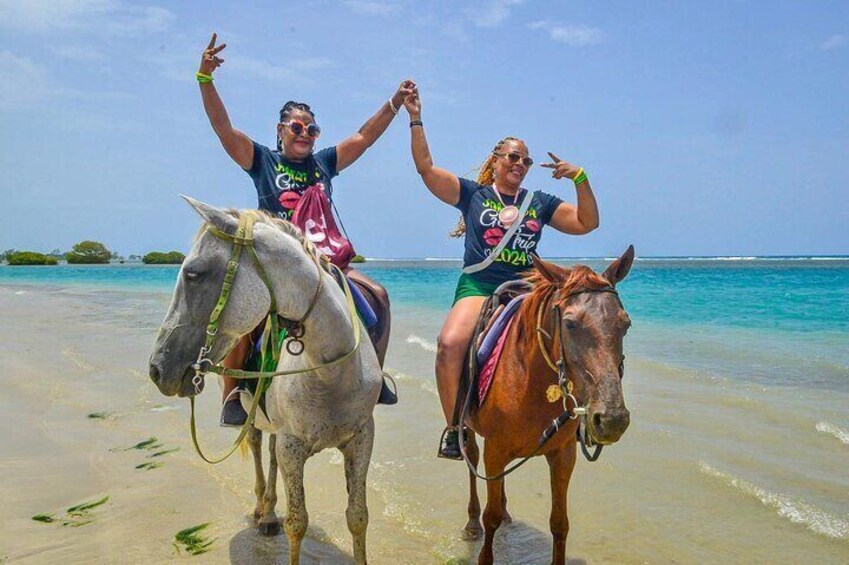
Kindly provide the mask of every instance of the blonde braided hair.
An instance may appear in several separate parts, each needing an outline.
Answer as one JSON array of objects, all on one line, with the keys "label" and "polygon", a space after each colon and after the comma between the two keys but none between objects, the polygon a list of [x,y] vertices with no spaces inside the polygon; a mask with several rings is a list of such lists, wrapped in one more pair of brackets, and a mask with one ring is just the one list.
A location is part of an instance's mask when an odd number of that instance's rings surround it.
[{"label": "blonde braided hair", "polygon": [[[486,160],[482,163],[478,169],[477,183],[483,185],[493,185],[495,180],[494,169],[494,164],[499,155],[497,154],[506,141],[522,141],[515,137],[507,136],[497,143]],[[448,232],[450,237],[458,238],[463,236],[466,232],[466,225],[462,213],[459,220],[453,231]]]}]

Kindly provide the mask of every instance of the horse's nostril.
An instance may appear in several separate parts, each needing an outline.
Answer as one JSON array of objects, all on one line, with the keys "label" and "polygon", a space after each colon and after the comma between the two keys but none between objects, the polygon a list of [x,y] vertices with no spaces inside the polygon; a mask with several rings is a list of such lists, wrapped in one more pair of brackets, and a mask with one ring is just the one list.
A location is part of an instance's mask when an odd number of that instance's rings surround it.
[{"label": "horse's nostril", "polygon": [[158,369],[154,364],[150,364],[149,371],[149,375],[151,379],[154,383],[158,383],[159,382],[160,374]]},{"label": "horse's nostril", "polygon": [[593,422],[593,425],[596,430],[601,430],[602,426],[602,422],[603,418],[601,413],[595,413],[592,418]]}]

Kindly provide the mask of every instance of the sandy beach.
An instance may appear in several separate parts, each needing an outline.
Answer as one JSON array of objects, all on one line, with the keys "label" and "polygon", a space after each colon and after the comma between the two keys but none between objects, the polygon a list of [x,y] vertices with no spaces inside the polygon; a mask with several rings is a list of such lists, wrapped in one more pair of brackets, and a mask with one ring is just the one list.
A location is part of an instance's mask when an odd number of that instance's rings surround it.
[{"label": "sandy beach", "polygon": [[[186,560],[208,563],[286,563],[286,537],[261,538],[247,518],[253,507],[251,463],[237,454],[221,465],[209,466],[195,455],[188,432],[188,400],[162,397],[146,376],[147,358],[170,295],[166,293],[68,289],[7,284],[0,287],[0,373],[3,377],[0,465],[0,563],[159,563]],[[606,450],[598,463],[579,461],[570,489],[571,533],[566,547],[572,563],[820,562],[849,562],[847,438],[814,429],[820,423],[844,419],[847,394],[811,391],[807,395],[718,380],[695,371],[685,375],[646,360],[629,359],[626,395],[634,422],[620,444]],[[369,476],[369,558],[372,563],[464,563],[476,560],[477,545],[458,539],[465,517],[466,473],[462,465],[435,459],[434,452],[441,421],[431,376],[436,321],[425,320],[410,309],[395,324],[388,365],[398,378],[402,401],[398,407],[377,407],[377,443]],[[350,543],[344,517],[345,489],[340,455],[326,451],[308,462],[307,503],[311,522],[303,563],[349,563]],[[547,466],[540,459],[507,480],[509,505],[516,522],[500,531],[497,563],[546,563],[549,559]],[[225,449],[236,432],[217,427],[217,394],[213,385],[199,403],[202,441],[213,451]],[[789,486],[782,493],[730,473],[727,469],[750,466],[754,477],[762,473],[747,451],[757,443],[758,460],[768,459]],[[90,511],[91,523],[76,527],[34,521],[30,517],[45,512],[61,517],[70,506],[107,497],[108,501]],[[173,545],[176,532],[203,523],[210,523],[205,532],[214,541],[208,553],[193,558]],[[803,502],[792,490],[804,488],[797,469],[807,467],[804,475],[819,493],[816,502]],[[132,445],[156,437],[156,449],[132,449]],[[815,415],[804,410],[805,404],[818,406]],[[160,466],[136,468],[152,461]]]}]

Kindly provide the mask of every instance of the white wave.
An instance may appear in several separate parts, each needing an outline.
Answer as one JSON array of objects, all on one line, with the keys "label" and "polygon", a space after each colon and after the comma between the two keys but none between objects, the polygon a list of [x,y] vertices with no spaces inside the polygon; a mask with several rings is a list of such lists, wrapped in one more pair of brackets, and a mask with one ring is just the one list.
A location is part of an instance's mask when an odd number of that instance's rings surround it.
[{"label": "white wave", "polygon": [[26,291],[22,290],[18,291],[17,291],[13,294],[18,295],[23,295],[30,294]]},{"label": "white wave", "polygon": [[410,334],[406,340],[407,343],[416,344],[422,347],[424,350],[435,353],[437,350],[437,345],[413,334]]},{"label": "white wave", "polygon": [[431,378],[423,378],[403,373],[393,369],[387,369],[387,373],[397,381],[400,382],[415,382],[424,391],[432,394],[438,397],[438,391],[436,387],[435,380]]},{"label": "white wave", "polygon": [[800,500],[796,500],[785,494],[771,492],[727,473],[718,470],[703,462],[699,462],[700,471],[709,476],[719,479],[742,493],[757,499],[766,506],[776,509],[779,516],[789,520],[793,523],[803,525],[808,529],[818,534],[837,539],[849,539],[849,522],[829,514]]},{"label": "white wave", "polygon": [[816,424],[816,429],[817,431],[830,434],[839,440],[844,444],[849,445],[849,431],[848,431],[828,422],[821,421]]}]

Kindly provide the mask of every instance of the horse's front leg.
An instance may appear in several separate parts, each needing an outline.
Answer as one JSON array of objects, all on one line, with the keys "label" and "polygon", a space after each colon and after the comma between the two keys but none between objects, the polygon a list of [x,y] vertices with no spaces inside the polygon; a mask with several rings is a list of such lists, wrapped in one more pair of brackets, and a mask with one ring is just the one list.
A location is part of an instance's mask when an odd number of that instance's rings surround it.
[{"label": "horse's front leg", "polygon": [[549,465],[552,502],[552,508],[550,518],[550,527],[553,539],[552,565],[565,565],[566,561],[565,545],[569,529],[569,524],[567,512],[567,494],[569,482],[576,462],[576,446],[573,440],[565,448],[545,454]]},{"label": "horse's front leg", "polygon": [[262,501],[262,515],[259,524],[259,530],[261,534],[269,536],[275,536],[280,534],[280,525],[275,510],[277,502],[277,496],[276,487],[278,471],[276,447],[276,434],[269,434],[269,464],[266,487],[263,494]]},{"label": "horse's front leg", "polygon": [[289,565],[295,565],[299,563],[301,543],[308,527],[308,514],[306,508],[303,480],[305,463],[309,455],[309,451],[300,439],[291,435],[282,435],[277,438],[277,451],[278,459],[284,478],[287,495],[287,512],[284,522],[284,526],[289,543]]},{"label": "horse's front leg", "polygon": [[255,487],[256,505],[253,514],[253,518],[255,522],[259,522],[263,515],[263,496],[266,489],[266,481],[262,464],[262,431],[251,425],[246,436],[246,439],[253,456],[255,475]]},{"label": "horse's front leg", "polygon": [[[483,533],[483,529],[480,520],[481,508],[477,488],[477,478],[470,468],[469,473],[469,488],[468,521],[463,530],[463,539],[470,541],[479,539]],[[470,428],[467,432],[467,438],[466,448],[468,457],[475,470],[477,470],[480,454],[474,432]]]},{"label": "horse's front leg", "polygon": [[353,538],[353,550],[356,565],[363,565],[367,564],[366,551],[366,532],[369,518],[366,500],[366,483],[367,473],[372,452],[374,436],[374,422],[372,416],[368,421],[341,450],[344,456],[346,480],[348,495],[348,506],[346,512],[347,524]]},{"label": "horse's front leg", "polygon": [[[502,522],[503,518],[504,504],[502,499],[503,491],[503,479],[487,481],[487,501],[483,516],[483,522],[485,533],[485,540],[478,559],[479,565],[492,565],[494,557],[493,552],[493,545],[495,533]],[[492,443],[488,440],[484,447],[484,459],[486,474],[490,476],[501,474],[509,460],[500,452],[493,448]]]}]

